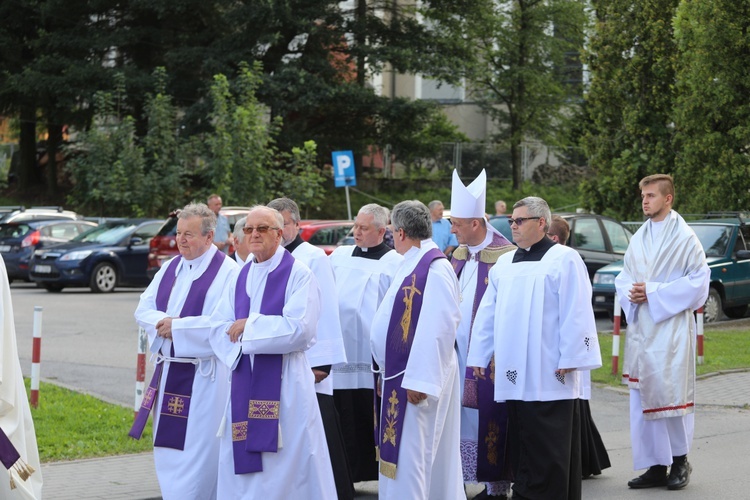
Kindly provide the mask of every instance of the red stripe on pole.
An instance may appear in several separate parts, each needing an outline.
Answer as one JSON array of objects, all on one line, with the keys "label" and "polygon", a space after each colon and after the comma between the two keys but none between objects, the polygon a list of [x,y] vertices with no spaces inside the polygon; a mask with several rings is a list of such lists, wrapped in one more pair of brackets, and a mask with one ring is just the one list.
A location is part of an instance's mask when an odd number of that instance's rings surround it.
[{"label": "red stripe on pole", "polygon": [[37,408],[39,400],[40,369],[41,351],[41,336],[42,314],[42,306],[34,306],[33,327],[32,362],[31,370],[30,399],[30,403],[32,407]]},{"label": "red stripe on pole", "polygon": [[612,374],[615,375],[619,372],[619,345],[621,325],[621,309],[617,295],[615,293],[613,317],[614,323],[613,327],[612,358]]},{"label": "red stripe on pole", "polygon": [[137,365],[136,382],[145,382],[146,364],[146,358],[145,353],[139,353],[137,356]]},{"label": "red stripe on pole", "polygon": [[33,348],[32,357],[32,363],[40,363],[41,355],[41,337],[34,337],[33,340],[32,350]]},{"label": "red stripe on pole", "polygon": [[137,417],[143,398],[145,385],[146,367],[146,358],[147,336],[145,330],[139,327],[138,334],[137,365],[136,370],[135,398],[134,405],[134,418]]}]

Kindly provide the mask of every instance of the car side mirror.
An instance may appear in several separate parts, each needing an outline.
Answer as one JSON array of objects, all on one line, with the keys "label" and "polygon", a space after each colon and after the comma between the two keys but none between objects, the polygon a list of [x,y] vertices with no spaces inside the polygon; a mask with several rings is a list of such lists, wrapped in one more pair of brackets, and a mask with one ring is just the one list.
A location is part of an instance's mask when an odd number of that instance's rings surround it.
[{"label": "car side mirror", "polygon": [[750,250],[738,250],[736,253],[736,259],[739,260],[750,260]]},{"label": "car side mirror", "polygon": [[143,238],[136,236],[135,236],[130,239],[130,246],[135,246],[142,245],[144,242]]}]

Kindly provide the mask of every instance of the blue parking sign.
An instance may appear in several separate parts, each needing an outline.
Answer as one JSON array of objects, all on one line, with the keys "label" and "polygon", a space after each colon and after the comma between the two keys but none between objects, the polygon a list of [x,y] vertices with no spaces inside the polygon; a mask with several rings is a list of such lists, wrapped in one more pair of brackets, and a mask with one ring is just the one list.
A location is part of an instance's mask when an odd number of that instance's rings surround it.
[{"label": "blue parking sign", "polygon": [[352,151],[338,151],[332,153],[334,175],[335,187],[356,186],[356,178],[353,154]]}]

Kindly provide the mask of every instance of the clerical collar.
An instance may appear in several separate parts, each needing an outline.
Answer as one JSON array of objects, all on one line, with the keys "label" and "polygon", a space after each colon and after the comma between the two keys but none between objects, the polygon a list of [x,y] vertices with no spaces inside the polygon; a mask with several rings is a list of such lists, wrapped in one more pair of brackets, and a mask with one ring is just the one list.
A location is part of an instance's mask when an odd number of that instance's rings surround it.
[{"label": "clerical collar", "polygon": [[352,257],[360,257],[373,260],[378,260],[390,251],[394,251],[383,242],[381,243],[373,247],[364,247],[355,246],[355,247],[352,253]]},{"label": "clerical collar", "polygon": [[478,245],[474,246],[468,246],[468,250],[471,255],[476,254],[488,246],[492,242],[493,236],[491,231],[487,230],[484,240]]},{"label": "clerical collar", "polygon": [[298,246],[304,242],[304,241],[299,234],[298,234],[294,240],[287,245],[285,246],[286,250],[292,253]]},{"label": "clerical collar", "polygon": [[191,260],[183,259],[182,264],[187,267],[185,268],[191,272],[201,267],[201,265],[208,255],[211,253],[210,248],[201,255]]},{"label": "clerical collar", "polygon": [[556,244],[556,243],[549,238],[544,236],[540,241],[534,244],[527,250],[522,248],[518,248],[515,253],[513,259],[513,263],[525,261],[527,262],[532,261],[540,261],[549,249]]}]

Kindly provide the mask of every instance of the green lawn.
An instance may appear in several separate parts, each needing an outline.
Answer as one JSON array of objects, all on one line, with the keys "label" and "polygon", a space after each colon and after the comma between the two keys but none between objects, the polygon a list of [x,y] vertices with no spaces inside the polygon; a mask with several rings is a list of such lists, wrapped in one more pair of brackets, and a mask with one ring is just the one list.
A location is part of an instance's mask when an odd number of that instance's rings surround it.
[{"label": "green lawn", "polygon": [[[750,368],[750,330],[718,330],[706,329],[704,333],[704,364],[696,366],[698,375],[726,370],[745,368]],[[599,338],[602,354],[603,367],[591,372],[592,381],[612,385],[621,385],[621,373],[612,376],[612,334],[600,334]],[[620,338],[619,371],[621,372],[624,352],[625,338],[625,331]]]},{"label": "green lawn", "polygon": [[[140,440],[134,440],[127,435],[133,422],[134,414],[132,409],[104,402],[92,396],[82,394],[47,383],[41,383],[39,395],[39,408],[31,409],[35,427],[41,462],[87,458],[148,451],[152,449],[151,418]],[[29,391],[29,382],[27,378],[26,386]]]}]

